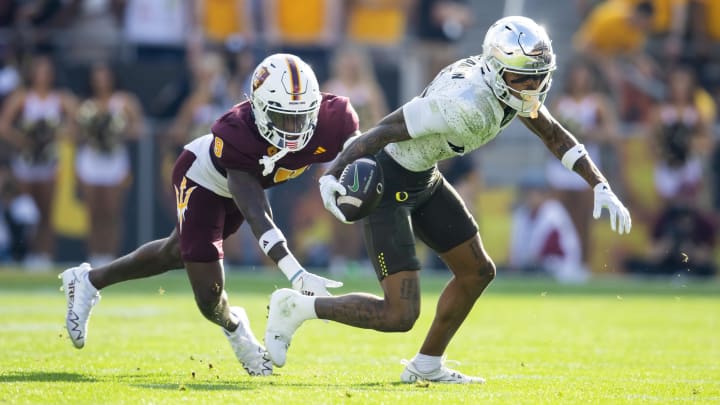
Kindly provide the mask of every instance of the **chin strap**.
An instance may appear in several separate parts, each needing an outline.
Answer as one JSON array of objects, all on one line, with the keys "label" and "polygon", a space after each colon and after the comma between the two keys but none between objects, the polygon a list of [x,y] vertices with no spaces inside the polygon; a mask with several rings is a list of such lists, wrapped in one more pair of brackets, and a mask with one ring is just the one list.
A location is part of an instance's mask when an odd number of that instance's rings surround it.
[{"label": "chin strap", "polygon": [[279,160],[285,156],[291,150],[287,149],[280,149],[277,153],[271,156],[263,156],[259,161],[260,164],[264,166],[262,173],[263,177],[268,175],[271,174],[274,169],[275,162]]},{"label": "chin strap", "polygon": [[530,111],[529,116],[532,119],[537,119],[538,115],[538,111],[540,107],[540,103],[537,103],[535,107]]}]

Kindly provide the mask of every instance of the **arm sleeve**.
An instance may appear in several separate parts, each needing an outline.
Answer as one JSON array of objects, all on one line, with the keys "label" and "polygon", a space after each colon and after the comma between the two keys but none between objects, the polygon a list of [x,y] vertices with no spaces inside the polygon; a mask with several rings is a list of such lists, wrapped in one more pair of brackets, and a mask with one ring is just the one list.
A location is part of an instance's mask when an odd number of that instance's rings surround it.
[{"label": "arm sleeve", "polygon": [[357,113],[352,105],[348,100],[346,105],[344,125],[342,130],[343,142],[344,143],[351,138],[356,135],[359,128],[359,118]]},{"label": "arm sleeve", "polygon": [[436,99],[426,97],[420,98],[416,97],[402,107],[405,121],[408,132],[412,138],[416,138],[431,134],[443,133],[451,130],[443,115]]}]

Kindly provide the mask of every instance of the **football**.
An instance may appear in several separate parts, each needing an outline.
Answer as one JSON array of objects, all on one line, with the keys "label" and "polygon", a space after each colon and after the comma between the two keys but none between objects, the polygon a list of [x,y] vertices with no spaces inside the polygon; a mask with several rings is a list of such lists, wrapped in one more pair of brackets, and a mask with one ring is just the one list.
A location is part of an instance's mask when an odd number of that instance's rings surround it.
[{"label": "football", "polygon": [[338,207],[348,221],[356,221],[368,215],[379,203],[383,194],[383,177],[381,168],[372,156],[368,156],[360,158],[346,166],[341,175],[339,181],[346,188],[347,194],[338,196],[336,201]]}]

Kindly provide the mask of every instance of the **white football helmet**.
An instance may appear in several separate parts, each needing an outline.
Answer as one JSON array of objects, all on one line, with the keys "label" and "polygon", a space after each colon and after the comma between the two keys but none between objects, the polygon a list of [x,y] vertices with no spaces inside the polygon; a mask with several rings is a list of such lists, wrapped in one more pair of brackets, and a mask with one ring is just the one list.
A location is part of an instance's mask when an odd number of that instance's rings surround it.
[{"label": "white football helmet", "polygon": [[[556,67],[556,58],[551,45],[551,41],[544,28],[529,18],[518,16],[511,16],[500,19],[490,27],[484,39],[482,59],[484,79],[493,90],[494,94],[503,102],[517,111],[518,115],[525,117],[534,117],[542,105],[551,86],[551,77]],[[503,76],[506,71],[522,75],[527,75],[541,80],[537,89],[518,91],[511,88],[506,82]]]},{"label": "white football helmet", "polygon": [[322,98],[318,82],[312,69],[297,56],[290,54],[274,54],[263,60],[256,68],[253,74],[250,99],[255,121],[260,133],[267,141],[281,150],[296,151],[307,145],[315,129]]}]

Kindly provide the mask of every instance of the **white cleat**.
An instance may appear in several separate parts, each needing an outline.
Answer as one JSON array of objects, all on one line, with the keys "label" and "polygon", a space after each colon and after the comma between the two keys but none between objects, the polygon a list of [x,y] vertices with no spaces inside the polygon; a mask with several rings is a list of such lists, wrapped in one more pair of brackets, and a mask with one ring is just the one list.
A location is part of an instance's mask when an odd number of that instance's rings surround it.
[{"label": "white cleat", "polygon": [[425,381],[438,383],[459,384],[482,384],[486,382],[482,377],[467,376],[455,370],[449,369],[443,364],[437,369],[431,372],[427,373],[420,372],[415,366],[413,361],[403,360],[402,362],[406,367],[401,376],[401,381],[405,383],[414,383],[420,381]]},{"label": "white cleat", "polygon": [[87,336],[87,326],[92,308],[97,304],[101,297],[98,291],[91,284],[88,279],[88,272],[92,269],[88,263],[82,263],[80,266],[71,268],[64,271],[59,276],[62,280],[63,289],[66,297],[67,303],[66,327],[70,338],[74,346],[79,349],[84,347]]},{"label": "white cleat", "polygon": [[272,362],[279,367],[284,366],[288,349],[293,335],[305,319],[300,317],[296,309],[298,297],[302,297],[298,291],[292,289],[284,288],[275,291],[270,298],[268,319],[265,335],[265,343]]},{"label": "white cleat", "polygon": [[238,360],[250,376],[268,376],[272,374],[273,370],[272,364],[265,348],[257,341],[252,332],[246,312],[242,307],[230,307],[231,313],[237,317],[239,322],[238,327],[235,331],[229,332],[223,328],[223,331],[227,338]]}]

